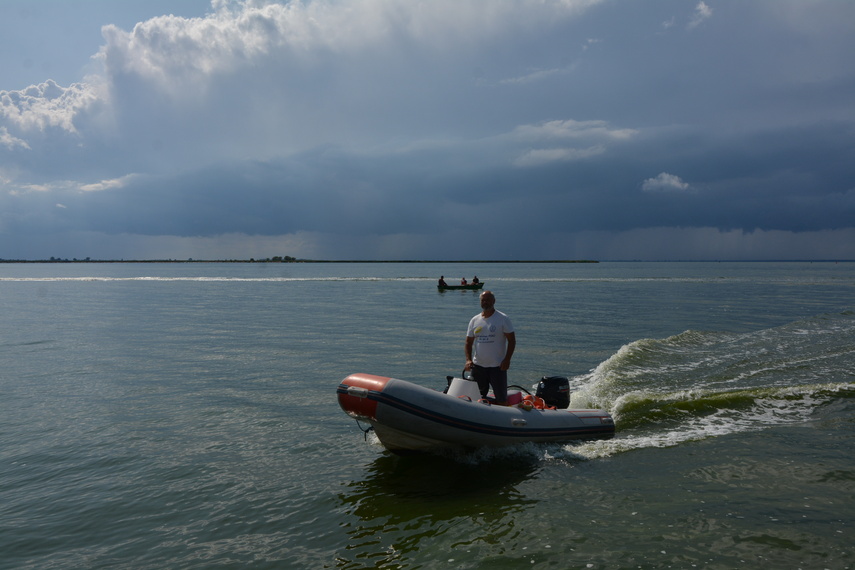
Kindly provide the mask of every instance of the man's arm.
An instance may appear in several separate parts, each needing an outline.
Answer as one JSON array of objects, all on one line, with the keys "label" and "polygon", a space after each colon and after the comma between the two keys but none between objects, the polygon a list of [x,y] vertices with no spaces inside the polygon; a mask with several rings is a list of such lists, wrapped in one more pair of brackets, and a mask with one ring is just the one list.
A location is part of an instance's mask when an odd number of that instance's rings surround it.
[{"label": "man's arm", "polygon": [[509,369],[510,365],[511,358],[515,350],[516,342],[515,337],[515,333],[511,332],[512,333],[504,333],[507,340],[507,344],[506,355],[502,362],[500,366],[501,370],[505,371]]},{"label": "man's arm", "polygon": [[468,371],[471,370],[473,364],[472,359],[472,350],[474,342],[474,337],[467,336],[465,344],[465,354],[466,360],[465,364],[464,371]]}]

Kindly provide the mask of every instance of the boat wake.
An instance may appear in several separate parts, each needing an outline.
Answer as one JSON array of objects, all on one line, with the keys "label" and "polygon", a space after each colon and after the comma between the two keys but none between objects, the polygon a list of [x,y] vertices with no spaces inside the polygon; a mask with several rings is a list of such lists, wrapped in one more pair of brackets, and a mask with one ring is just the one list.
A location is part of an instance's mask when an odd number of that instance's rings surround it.
[{"label": "boat wake", "polygon": [[644,339],[629,343],[589,373],[571,379],[571,408],[602,408],[614,417],[617,430],[614,439],[560,444],[529,444],[511,449],[484,451],[464,461],[489,460],[508,453],[554,461],[576,461],[602,458],[640,449],[669,447],[737,433],[756,432],[777,427],[834,421],[840,418],[850,418],[855,409],[855,372],[850,364],[855,360],[855,312],[816,317],[774,328],[747,333],[726,333],[691,331],[663,339]]},{"label": "boat wake", "polygon": [[590,373],[572,379],[574,390],[570,406],[598,406],[610,412],[616,420],[617,432],[616,439],[563,447],[567,453],[582,458],[596,458],[641,448],[664,447],[726,435],[823,420],[838,410],[832,404],[842,402],[848,410],[855,404],[855,376],[851,364],[855,358],[855,313],[849,312],[836,315],[825,315],[774,328],[743,334],[690,331],[664,339],[643,339],[626,345]]}]

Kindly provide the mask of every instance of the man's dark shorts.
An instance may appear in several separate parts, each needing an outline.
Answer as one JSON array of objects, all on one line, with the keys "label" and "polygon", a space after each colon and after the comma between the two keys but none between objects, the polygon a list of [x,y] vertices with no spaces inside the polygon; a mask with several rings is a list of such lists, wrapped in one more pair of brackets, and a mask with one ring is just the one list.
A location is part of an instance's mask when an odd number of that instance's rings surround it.
[{"label": "man's dark shorts", "polygon": [[507,399],[507,371],[503,371],[500,367],[483,367],[473,364],[471,376],[478,384],[482,397],[486,397],[490,387],[492,387],[494,395],[496,401],[504,403]]}]

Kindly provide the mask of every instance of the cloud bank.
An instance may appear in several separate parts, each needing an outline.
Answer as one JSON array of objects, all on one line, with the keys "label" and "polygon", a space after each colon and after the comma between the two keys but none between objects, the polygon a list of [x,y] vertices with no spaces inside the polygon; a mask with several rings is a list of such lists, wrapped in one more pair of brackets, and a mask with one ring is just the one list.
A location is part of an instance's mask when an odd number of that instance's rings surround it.
[{"label": "cloud bank", "polygon": [[855,144],[855,74],[846,55],[854,46],[855,6],[821,0],[806,17],[799,5],[774,2],[631,5],[599,0],[435,1],[377,0],[282,2],[214,0],[209,13],[193,19],[166,15],[141,22],[128,31],[105,22],[93,73],[66,87],[48,79],[37,85],[0,91],[0,258],[244,258],[280,255],[335,259],[543,259],[566,258],[643,259],[855,258]]}]

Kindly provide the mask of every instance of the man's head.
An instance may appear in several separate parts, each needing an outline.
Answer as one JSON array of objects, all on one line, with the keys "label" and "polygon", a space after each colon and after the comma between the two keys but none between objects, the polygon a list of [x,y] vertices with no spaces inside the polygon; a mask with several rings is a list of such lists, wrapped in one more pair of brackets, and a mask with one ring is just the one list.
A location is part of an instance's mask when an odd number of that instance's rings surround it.
[{"label": "man's head", "polygon": [[493,310],[495,303],[495,297],[491,291],[487,290],[481,293],[480,298],[480,304],[481,308],[485,311]]}]

